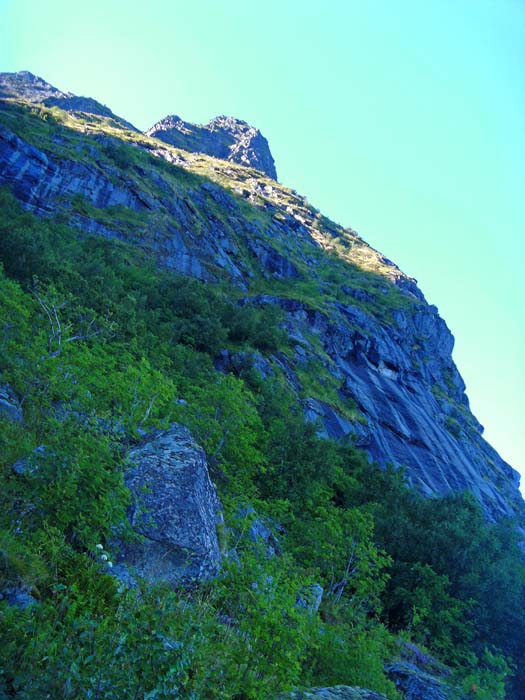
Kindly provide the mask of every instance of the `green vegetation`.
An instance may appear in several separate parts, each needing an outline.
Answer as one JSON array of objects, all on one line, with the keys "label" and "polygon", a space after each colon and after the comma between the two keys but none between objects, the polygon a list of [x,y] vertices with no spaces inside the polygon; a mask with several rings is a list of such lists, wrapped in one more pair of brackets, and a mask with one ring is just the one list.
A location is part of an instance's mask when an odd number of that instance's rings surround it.
[{"label": "green vegetation", "polygon": [[[79,234],[60,218],[40,220],[22,211],[10,193],[0,191],[0,383],[9,385],[23,404],[23,424],[0,419],[0,590],[13,586],[30,591],[38,602],[22,611],[0,600],[0,698],[201,698],[271,699],[295,685],[356,684],[383,692],[392,700],[399,696],[383,670],[384,661],[396,656],[398,635],[420,644],[454,668],[459,683],[480,688],[478,696],[498,700],[525,683],[518,661],[525,656],[525,570],[512,524],[488,525],[471,497],[463,496],[426,500],[407,488],[400,473],[378,470],[357,449],[318,439],[277,367],[265,383],[249,364],[236,376],[217,373],[212,362],[221,349],[268,354],[289,351],[277,310],[238,305],[228,289],[159,271],[138,246]],[[95,546],[116,536],[129,537],[125,514],[129,496],[123,482],[126,451],[142,431],[164,427],[174,420],[186,424],[207,452],[210,470],[224,504],[226,525],[221,544],[229,554],[220,577],[191,591],[162,588],[122,591],[94,558]],[[333,254],[369,257],[354,274],[386,314],[403,298],[398,290],[378,291],[385,264],[349,233]],[[239,531],[239,511],[248,504],[279,529],[280,553],[270,558]],[[134,135],[121,129],[122,144],[103,143],[101,154],[130,176],[135,164],[153,166],[150,155],[123,143]],[[337,386],[324,368],[306,364],[300,371],[304,391],[330,403],[337,399]],[[316,282],[296,281],[312,304],[323,305],[321,285],[331,301],[339,299],[344,276],[322,269]],[[318,612],[296,604],[312,584],[321,584],[325,594]],[[116,208],[98,211],[99,221],[128,229],[129,212]],[[158,165],[181,188],[196,184],[199,168],[177,180],[175,166]],[[77,213],[96,214],[81,197],[72,203]],[[329,236],[330,221],[318,219],[319,235]],[[103,130],[104,120],[94,118],[90,128]],[[51,145],[49,124],[39,126]],[[41,445],[37,465],[30,456]],[[131,225],[146,225],[139,215]],[[280,196],[295,201],[284,188]]]},{"label": "green vegetation", "polygon": [[343,399],[339,392],[340,384],[328,371],[320,359],[316,358],[312,358],[304,365],[298,365],[296,369],[297,376],[301,384],[303,398],[314,398],[324,402],[334,407],[342,415],[349,420],[353,421],[366,422],[365,418],[359,411],[354,401],[350,397]]}]

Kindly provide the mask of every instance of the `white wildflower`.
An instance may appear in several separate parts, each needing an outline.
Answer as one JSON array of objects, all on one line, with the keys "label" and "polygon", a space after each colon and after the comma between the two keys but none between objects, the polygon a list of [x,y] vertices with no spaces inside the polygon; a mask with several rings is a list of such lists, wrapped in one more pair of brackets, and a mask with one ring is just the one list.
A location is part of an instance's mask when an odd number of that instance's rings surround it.
[{"label": "white wildflower", "polygon": [[106,554],[102,554],[101,557],[102,561],[108,561],[108,556]]},{"label": "white wildflower", "polygon": [[113,567],[113,563],[110,561],[108,561],[107,564],[108,567],[111,568]]},{"label": "white wildflower", "polygon": [[103,545],[101,544],[97,544],[96,547],[97,550],[103,550]]}]

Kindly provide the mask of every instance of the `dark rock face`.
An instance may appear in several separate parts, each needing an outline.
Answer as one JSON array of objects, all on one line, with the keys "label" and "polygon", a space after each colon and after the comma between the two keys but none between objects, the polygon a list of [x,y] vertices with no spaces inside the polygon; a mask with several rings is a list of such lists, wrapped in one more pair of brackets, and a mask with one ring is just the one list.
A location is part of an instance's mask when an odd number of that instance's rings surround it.
[{"label": "dark rock face", "polygon": [[192,152],[200,152],[225,160],[256,169],[276,180],[277,176],[273,158],[267,141],[257,129],[240,120],[231,117],[221,116],[215,118],[205,125],[197,125],[186,122],[175,115],[171,115],[164,118],[148,130],[145,134],[159,139],[178,148]]},{"label": "dark rock face", "polygon": [[277,279],[293,279],[299,276],[297,268],[287,257],[280,254],[273,248],[259,239],[248,240],[248,248],[255,256],[264,270]]},{"label": "dark rock face", "polygon": [[275,532],[281,528],[277,525],[259,517],[251,506],[247,506],[238,513],[238,517],[240,524],[240,531],[234,529],[234,533],[238,539],[243,529],[247,528],[247,533],[250,540],[255,546],[255,550],[259,552],[264,552],[264,555],[269,558],[281,554],[281,548]]},{"label": "dark rock face", "polygon": [[11,467],[13,473],[19,476],[31,476],[38,472],[40,468],[39,463],[39,459],[49,457],[49,451],[44,444],[35,448],[30,454],[17,460]]},{"label": "dark rock face", "polygon": [[184,583],[209,578],[218,572],[221,559],[216,529],[221,519],[221,507],[214,487],[209,476],[204,451],[196,444],[188,430],[174,423],[168,430],[148,434],[139,446],[129,452],[130,467],[125,474],[125,482],[130,490],[132,500],[128,517],[133,530],[141,540],[121,545],[122,553],[112,571],[128,585],[136,575],[151,582]]},{"label": "dark rock face", "polygon": [[[210,269],[222,269],[230,276],[233,284],[245,290],[249,272],[243,262],[238,259],[238,251],[231,232],[237,230],[258,232],[256,225],[242,221],[234,198],[217,186],[206,183],[189,191],[187,199],[182,200],[160,176],[156,175],[154,184],[166,193],[154,198],[140,189],[135,178],[115,168],[109,168],[101,163],[55,157],[24,141],[10,130],[0,126],[0,184],[8,184],[17,198],[30,210],[39,215],[50,215],[61,210],[69,211],[70,223],[88,233],[109,238],[118,238],[134,244],[143,244],[144,228],[139,225],[135,234],[129,230],[112,229],[92,216],[71,212],[71,200],[78,196],[100,210],[118,206],[140,213],[163,212],[162,224],[155,223],[155,235],[149,242],[149,246],[162,267],[206,281],[212,281],[216,278]],[[218,219],[212,211],[218,204],[229,216],[227,224]]]},{"label": "dark rock face", "polygon": [[251,368],[257,371],[263,381],[273,374],[271,363],[258,352],[243,352],[231,353],[227,350],[222,350],[214,362],[215,369],[224,373],[232,373],[239,375],[243,370]]},{"label": "dark rock face", "polygon": [[[317,423],[319,427],[318,435],[327,438],[341,439],[350,434],[355,434],[357,430],[356,424],[346,418],[328,404],[313,398],[307,398],[304,403],[304,413],[307,420],[313,423]],[[365,443],[367,445],[368,439]]]},{"label": "dark rock face", "polygon": [[34,211],[40,214],[48,214],[56,211],[59,199],[80,195],[95,206],[101,208],[120,205],[137,212],[147,208],[147,204],[123,177],[118,185],[114,183],[94,165],[71,160],[53,159],[38,149],[23,141],[7,129],[0,127],[0,181],[10,183],[15,195]]},{"label": "dark rock face", "polygon": [[48,107],[56,106],[67,111],[75,111],[88,113],[110,118],[116,121],[121,125],[136,131],[134,126],[114,114],[110,109],[91,98],[75,96],[71,93],[65,93],[59,90],[41,78],[27,71],[22,71],[15,73],[0,73],[0,98],[17,98],[35,104],[42,104]]},{"label": "dark rock face", "polygon": [[300,591],[297,597],[297,605],[313,613],[317,613],[321,605],[324,593],[323,587],[319,584],[311,584]]}]

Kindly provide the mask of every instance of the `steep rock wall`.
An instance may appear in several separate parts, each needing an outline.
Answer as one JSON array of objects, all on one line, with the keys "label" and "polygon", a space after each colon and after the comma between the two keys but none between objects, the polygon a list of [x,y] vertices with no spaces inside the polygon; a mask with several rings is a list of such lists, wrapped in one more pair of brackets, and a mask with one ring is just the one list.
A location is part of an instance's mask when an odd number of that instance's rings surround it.
[{"label": "steep rock wall", "polygon": [[[0,126],[0,183],[9,184],[23,205],[41,216],[61,211],[73,225],[89,233],[117,237],[150,251],[163,267],[207,281],[228,280],[242,303],[277,306],[283,313],[293,355],[284,353],[269,359],[274,371],[283,372],[311,420],[318,420],[320,433],[338,439],[353,439],[382,465],[404,466],[410,482],[430,497],[468,488],[477,496],[489,520],[511,515],[524,519],[524,507],[518,488],[519,476],[482,438],[482,427],[470,412],[463,382],[452,360],[453,337],[435,307],[428,305],[415,283],[352,232],[329,222],[295,193],[244,170],[210,158],[203,163],[221,184],[201,176],[184,177],[179,165],[167,174],[164,168],[135,166],[123,169],[103,156],[104,149],[118,140],[100,134],[84,135],[82,144],[93,156],[72,158],[73,145],[65,129],[55,138],[53,151],[42,149],[11,130]],[[300,375],[316,362],[332,389],[331,397],[310,392]],[[286,295],[253,293],[254,285],[285,289]],[[78,195],[96,209],[80,212],[73,205]],[[183,162],[177,151],[167,150],[153,154]],[[121,209],[133,214],[124,226],[119,219]],[[194,163],[189,159],[185,167],[191,171]]]},{"label": "steep rock wall", "polygon": [[[406,466],[409,482],[428,496],[442,496],[453,491],[470,490],[481,503],[488,518],[493,520],[523,512],[523,502],[518,492],[519,476],[482,437],[483,428],[470,412],[463,381],[452,360],[453,337],[433,306],[395,311],[392,325],[385,326],[363,310],[342,304],[334,304],[328,315],[296,300],[265,295],[248,300],[259,305],[277,305],[285,311],[288,334],[296,340],[294,360],[279,357],[291,375],[310,362],[321,357],[324,366],[339,388],[341,404],[350,401],[356,415],[353,420],[347,417],[343,409],[309,397],[304,401],[306,416],[319,423],[321,434],[338,439],[350,436],[380,465]],[[323,353],[319,352],[312,338],[321,341]]]}]

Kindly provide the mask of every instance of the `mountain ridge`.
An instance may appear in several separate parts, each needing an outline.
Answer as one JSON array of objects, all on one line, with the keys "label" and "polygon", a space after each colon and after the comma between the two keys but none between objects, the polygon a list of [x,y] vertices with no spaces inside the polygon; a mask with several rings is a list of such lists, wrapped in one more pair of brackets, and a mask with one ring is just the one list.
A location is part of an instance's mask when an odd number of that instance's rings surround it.
[{"label": "mountain ridge", "polygon": [[205,125],[199,125],[184,121],[176,115],[169,115],[158,122],[144,133],[187,151],[200,152],[219,158],[258,169],[272,179],[277,180],[277,175],[273,158],[267,141],[258,129],[254,128],[244,121],[233,117],[219,116],[212,119]]},{"label": "mountain ridge", "polygon": [[28,71],[22,71],[15,73],[0,73],[0,98],[21,98],[30,103],[42,104],[48,107],[56,106],[65,110],[91,113],[108,117],[115,120],[127,128],[137,130],[133,125],[114,114],[110,109],[92,98],[77,96],[69,92],[65,93],[41,78]]},{"label": "mountain ridge", "polygon": [[[143,133],[148,136],[152,136],[187,151],[199,152],[260,170],[271,178],[277,181],[277,175],[273,158],[267,141],[258,129],[239,119],[223,115],[215,117],[203,125],[186,122],[176,115],[168,115]],[[131,123],[116,115],[106,106],[91,98],[77,96],[69,92],[65,93],[38,76],[28,71],[21,71],[16,73],[0,73],[0,99],[18,98],[33,104],[41,104],[47,107],[58,107],[67,111],[88,113],[112,119],[121,125],[133,131],[139,131]]]}]

